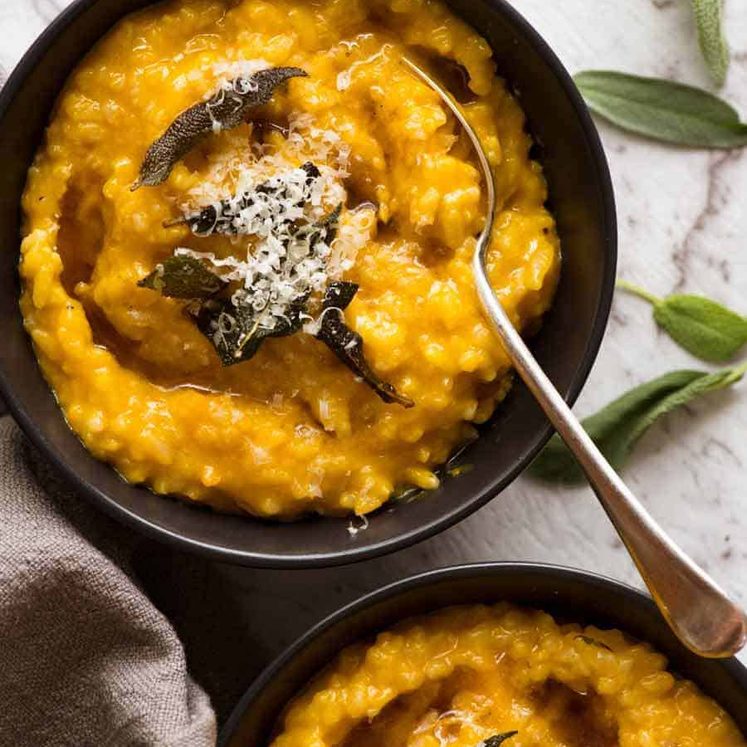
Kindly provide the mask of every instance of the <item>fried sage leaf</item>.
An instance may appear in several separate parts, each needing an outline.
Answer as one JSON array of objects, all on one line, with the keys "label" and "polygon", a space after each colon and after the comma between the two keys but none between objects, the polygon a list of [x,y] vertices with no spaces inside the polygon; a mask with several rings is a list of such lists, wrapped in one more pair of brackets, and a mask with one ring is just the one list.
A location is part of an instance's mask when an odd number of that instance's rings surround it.
[{"label": "fried sage leaf", "polygon": [[250,360],[256,353],[267,338],[288,336],[298,331],[302,327],[301,318],[305,301],[294,304],[288,311],[286,316],[273,318],[271,326],[261,326],[257,314],[249,303],[245,302],[236,305],[229,299],[211,299],[193,306],[187,306],[186,311],[194,320],[198,328],[213,345],[224,367]]},{"label": "fried sage leaf", "polygon": [[242,77],[235,79],[206,101],[196,104],[179,114],[163,134],[148,148],[141,166],[138,179],[131,187],[133,191],[142,186],[154,186],[162,183],[169,175],[175,164],[191,150],[199,139],[211,132],[234,128],[243,122],[251,109],[266,104],[277,87],[291,78],[308,76],[304,70],[294,67],[281,67],[262,70],[247,78]]},{"label": "fried sage leaf", "polygon": [[719,87],[724,84],[730,63],[730,51],[723,32],[723,0],[692,0],[693,10],[697,24],[699,43],[703,57],[714,81]]},{"label": "fried sage leaf", "polygon": [[329,347],[343,363],[372,388],[385,403],[396,403],[408,408],[415,404],[411,399],[397,392],[391,384],[383,381],[373,372],[364,355],[362,338],[358,333],[347,327],[342,312],[350,304],[358,289],[357,284],[339,281],[331,283],[328,287],[323,300],[320,328],[316,337]]},{"label": "fried sage leaf", "polygon": [[[728,368],[712,373],[688,370],[674,371],[636,387],[612,402],[594,415],[582,421],[582,425],[614,468],[618,471],[622,468],[635,445],[647,430],[661,417],[706,393],[725,388],[739,381],[747,371],[747,364],[735,368]],[[539,479],[553,483],[576,484],[583,482],[584,478],[583,472],[560,438],[556,433],[530,467],[528,472]]]},{"label": "fried sage leaf", "polygon": [[480,747],[499,747],[507,740],[517,735],[518,731],[514,730],[500,734],[494,735],[485,740],[481,743]]},{"label": "fried sage leaf", "polygon": [[323,242],[329,245],[335,240],[339,225],[339,221],[342,211],[342,204],[338,204],[324,219],[312,224],[308,224],[293,232],[293,237],[304,238],[308,240],[310,248],[311,253],[319,242]]},{"label": "fried sage leaf", "polygon": [[602,70],[580,72],[574,76],[574,80],[591,110],[619,127],[659,141],[681,145],[709,148],[735,148],[747,145],[747,124],[740,121],[738,112],[725,101],[704,90],[663,79],[649,78]]},{"label": "fried sage leaf", "polygon": [[168,258],[161,263],[149,274],[138,282],[138,286],[155,290],[168,297],[184,299],[203,299],[212,297],[227,285],[217,274],[212,272],[199,260],[189,256],[175,255]]},{"label": "fried sage leaf", "polygon": [[603,642],[598,640],[594,638],[583,634],[576,635],[576,640],[581,640],[586,644],[594,647],[603,649],[611,652],[612,648]]},{"label": "fried sage leaf", "polygon": [[[273,227],[274,241],[267,245],[261,243],[250,260],[255,260],[252,269],[240,277],[251,278],[251,287],[229,285],[217,274],[206,268],[199,259],[179,252],[138,283],[172,297],[193,300],[185,308],[185,312],[213,345],[223,365],[228,366],[249,360],[258,351],[265,338],[291,335],[301,329],[303,315],[312,292],[319,286],[315,274],[323,271],[323,257],[316,254],[324,242],[328,248],[335,235],[342,206],[338,205],[328,216],[315,223],[291,224]],[[233,271],[245,264],[237,261]],[[242,281],[233,275],[231,280]],[[224,265],[231,267],[224,259]]]},{"label": "fried sage leaf", "polygon": [[619,280],[617,286],[644,299],[653,305],[654,310],[653,315],[656,322],[673,340],[690,353],[703,360],[717,362],[727,361],[735,356],[747,342],[747,318],[712,300],[702,296],[686,294],[674,294],[661,299],[638,286],[625,280]]},{"label": "fried sage leaf", "polygon": [[[315,180],[321,176],[319,169],[311,162],[307,162],[298,168],[306,175],[301,174],[301,180],[274,177],[260,184],[253,189],[206,206],[198,211],[177,219],[165,222],[163,226],[168,227],[187,224],[194,235],[203,237],[215,234],[227,235],[248,234],[254,233],[253,221],[242,221],[241,216],[258,203],[263,202],[275,214],[275,224],[288,224],[291,219],[282,214],[284,206],[300,208],[310,199],[310,191]],[[289,199],[295,187],[296,199]],[[276,225],[275,231],[282,226]]]}]

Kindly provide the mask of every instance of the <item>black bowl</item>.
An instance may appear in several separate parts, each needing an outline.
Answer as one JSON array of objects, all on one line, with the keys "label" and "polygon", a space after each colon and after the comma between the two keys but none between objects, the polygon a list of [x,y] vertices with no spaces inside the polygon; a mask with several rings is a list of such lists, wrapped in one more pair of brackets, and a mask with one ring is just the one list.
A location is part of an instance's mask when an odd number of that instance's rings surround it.
[{"label": "black bowl", "polygon": [[617,628],[640,640],[648,642],[668,657],[671,671],[694,682],[729,713],[743,732],[747,735],[747,669],[735,659],[711,660],[701,658],[690,652],[675,638],[650,597],[628,586],[598,575],[550,565],[489,563],[468,565],[435,570],[400,581],[365,596],[328,617],[305,634],[262,672],[238,703],[223,729],[218,743],[220,747],[261,747],[267,745],[285,707],[343,648],[357,641],[371,640],[375,635],[410,616],[419,615],[452,605],[492,603],[506,601],[550,612],[558,621],[595,625],[602,628]]},{"label": "black bowl", "polygon": [[[3,249],[0,266],[0,389],[21,428],[80,493],[115,517],[150,536],[222,560],[257,566],[306,567],[347,563],[398,549],[446,528],[473,512],[505,488],[529,463],[549,437],[549,425],[525,388],[517,386],[477,441],[462,456],[474,469],[423,498],[373,515],[368,529],[351,539],[344,519],[309,520],[290,524],[272,523],[200,510],[125,483],[109,466],[94,459],[69,429],[39,369],[18,309],[19,204],[26,173],[64,80],[88,49],[125,14],[148,4],[148,0],[77,0],[45,31],[22,60],[0,94],[0,235]],[[564,266],[556,300],[532,346],[540,363],[569,402],[575,401],[595,358],[607,320],[613,290],[616,261],[616,227],[613,193],[605,157],[595,128],[575,86],[557,58],[527,22],[503,0],[451,0],[450,5],[490,41],[501,73],[519,95],[549,181],[564,252]]]}]

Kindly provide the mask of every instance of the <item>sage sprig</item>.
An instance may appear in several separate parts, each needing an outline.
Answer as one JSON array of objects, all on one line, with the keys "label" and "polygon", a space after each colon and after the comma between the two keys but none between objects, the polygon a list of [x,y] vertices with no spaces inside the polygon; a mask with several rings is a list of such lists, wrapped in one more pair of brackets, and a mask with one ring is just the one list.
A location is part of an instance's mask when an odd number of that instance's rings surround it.
[{"label": "sage sprig", "polygon": [[747,342],[747,318],[706,297],[686,294],[674,294],[661,299],[636,285],[621,279],[617,286],[648,301],[653,307],[653,315],[656,322],[673,340],[690,353],[703,360],[714,362],[722,362],[733,358]]},{"label": "sage sprig", "polygon": [[657,140],[673,144],[709,148],[735,148],[747,145],[747,124],[741,122],[738,112],[725,101],[706,91],[664,79],[640,77],[612,71],[584,71],[574,76],[574,80],[591,110],[623,129]]},{"label": "sage sprig", "polygon": [[699,45],[703,56],[713,80],[719,87],[723,85],[725,81],[730,61],[730,54],[723,30],[723,0],[692,0],[693,10],[697,25]]},{"label": "sage sprig", "polygon": [[[747,371],[747,364],[738,367],[724,369],[713,373],[685,370],[671,372],[634,388],[609,404],[594,415],[582,421],[582,425],[613,467],[618,471],[622,468],[637,442],[654,423],[668,413],[707,393],[725,388],[740,380]],[[562,441],[556,433],[528,470],[530,474],[541,480],[554,483],[575,484],[583,482],[584,474]]]}]

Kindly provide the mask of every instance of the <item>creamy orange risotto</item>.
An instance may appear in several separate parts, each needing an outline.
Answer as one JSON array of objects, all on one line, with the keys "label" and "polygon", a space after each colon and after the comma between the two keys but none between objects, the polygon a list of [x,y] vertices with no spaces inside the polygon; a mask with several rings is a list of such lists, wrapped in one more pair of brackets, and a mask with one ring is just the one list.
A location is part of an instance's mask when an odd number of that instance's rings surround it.
[{"label": "creamy orange risotto", "polygon": [[272,747],[581,747],[744,747],[747,743],[727,714],[690,682],[678,679],[667,671],[665,658],[645,644],[633,642],[618,631],[557,624],[549,615],[501,604],[493,607],[478,606],[450,608],[427,617],[406,622],[372,642],[351,647],[290,706]]},{"label": "creamy orange risotto", "polygon": [[500,203],[490,254],[490,279],[514,322],[525,331],[535,326],[551,302],[559,270],[559,245],[540,167],[531,160],[523,113],[496,72],[488,44],[435,0],[172,0],[122,20],[69,77],[27,180],[21,266],[23,314],[41,365],[70,425],[95,456],[112,464],[129,481],[224,510],[288,519],[306,512],[366,514],[406,487],[433,489],[440,483],[435,470],[487,420],[510,386],[508,361],[480,311],[469,266],[485,216],[484,190],[469,141],[437,95],[402,64],[402,55],[414,55],[451,86],[488,152]]}]

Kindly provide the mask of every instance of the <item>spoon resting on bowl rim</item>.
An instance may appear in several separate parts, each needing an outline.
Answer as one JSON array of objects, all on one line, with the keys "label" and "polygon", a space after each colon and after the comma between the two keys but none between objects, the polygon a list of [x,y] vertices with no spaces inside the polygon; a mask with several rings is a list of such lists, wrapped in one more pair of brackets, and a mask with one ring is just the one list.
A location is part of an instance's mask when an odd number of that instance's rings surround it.
[{"label": "spoon resting on bowl rim", "polygon": [[483,174],[488,207],[485,225],[477,240],[472,265],[478,295],[484,311],[515,369],[583,470],[589,483],[626,547],[660,611],[679,640],[692,652],[707,658],[726,658],[740,651],[747,642],[747,614],[667,536],[603,456],[532,354],[508,316],[490,285],[487,275],[487,256],[496,210],[495,186],[486,153],[477,134],[466,118],[461,107],[447,89],[407,56],[401,60],[411,71],[437,92],[470,138]]}]

